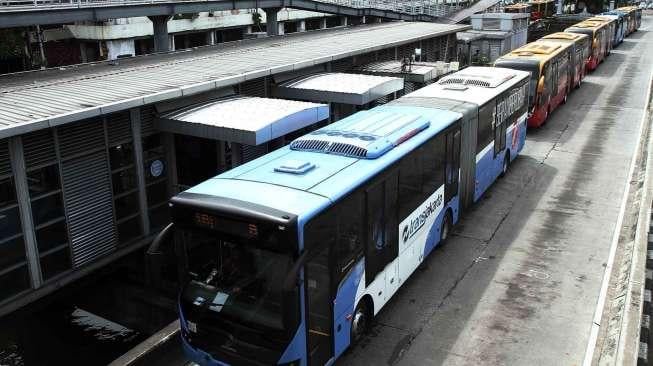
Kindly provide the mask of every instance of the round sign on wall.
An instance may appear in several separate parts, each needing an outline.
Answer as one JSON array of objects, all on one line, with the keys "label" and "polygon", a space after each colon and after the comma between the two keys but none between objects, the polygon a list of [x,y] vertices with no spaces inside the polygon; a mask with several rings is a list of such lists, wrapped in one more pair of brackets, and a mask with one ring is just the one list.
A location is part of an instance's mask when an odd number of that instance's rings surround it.
[{"label": "round sign on wall", "polygon": [[150,172],[153,177],[158,177],[162,174],[164,169],[164,165],[162,161],[160,160],[155,160],[151,163],[150,168]]}]

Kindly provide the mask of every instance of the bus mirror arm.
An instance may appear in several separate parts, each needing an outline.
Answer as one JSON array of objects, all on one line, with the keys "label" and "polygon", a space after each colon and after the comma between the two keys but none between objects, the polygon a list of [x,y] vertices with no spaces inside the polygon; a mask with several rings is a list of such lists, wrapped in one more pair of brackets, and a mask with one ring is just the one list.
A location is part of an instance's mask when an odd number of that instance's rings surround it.
[{"label": "bus mirror arm", "polygon": [[174,225],[172,222],[162,230],[155,238],[149,247],[146,253],[146,262],[147,270],[146,268],[147,282],[156,288],[160,288],[162,281],[161,277],[164,259],[164,252],[172,242],[172,238],[174,231]]},{"label": "bus mirror arm", "polygon": [[297,278],[300,271],[307,259],[308,251],[304,251],[295,262],[292,267],[284,281],[283,286],[283,292],[286,293],[292,292],[297,284]]}]

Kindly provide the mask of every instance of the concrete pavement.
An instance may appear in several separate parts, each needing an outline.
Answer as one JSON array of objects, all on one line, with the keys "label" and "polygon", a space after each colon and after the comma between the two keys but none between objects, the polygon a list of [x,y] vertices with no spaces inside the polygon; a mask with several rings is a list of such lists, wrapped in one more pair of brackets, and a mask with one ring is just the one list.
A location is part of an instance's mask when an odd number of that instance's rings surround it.
[{"label": "concrete pavement", "polygon": [[390,364],[407,365],[458,365],[481,364],[512,365],[578,365],[583,362],[614,231],[617,224],[630,165],[639,137],[639,131],[653,61],[653,20],[645,16],[640,31],[632,35],[609,56],[596,72],[586,78],[581,89],[571,93],[567,104],[555,112],[547,124],[538,130],[529,131],[525,151],[513,164],[507,177],[495,184],[457,227],[456,234],[446,246],[433,253],[381,312],[371,335],[339,361],[340,365]]}]

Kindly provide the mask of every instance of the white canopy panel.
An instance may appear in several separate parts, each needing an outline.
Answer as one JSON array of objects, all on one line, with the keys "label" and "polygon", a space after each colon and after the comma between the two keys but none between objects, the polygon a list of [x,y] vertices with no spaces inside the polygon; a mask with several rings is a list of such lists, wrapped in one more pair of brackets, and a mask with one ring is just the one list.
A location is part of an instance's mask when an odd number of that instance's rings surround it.
[{"label": "white canopy panel", "polygon": [[278,99],[238,96],[194,105],[169,112],[160,117],[157,122],[157,128],[163,131],[206,138],[233,142],[251,145],[258,145],[328,118],[329,114],[329,105],[315,103]]},{"label": "white canopy panel", "polygon": [[320,102],[330,102],[354,105],[363,105],[392,93],[403,89],[405,81],[401,78],[358,74],[336,73],[318,73],[287,81],[276,88],[275,93],[280,97]]},{"label": "white canopy panel", "polygon": [[388,61],[382,61],[374,62],[359,66],[356,71],[366,74],[385,76],[400,77],[409,82],[426,83],[440,76],[452,71],[457,71],[457,63],[433,62],[414,62],[410,65],[402,66],[402,61],[390,60]]}]

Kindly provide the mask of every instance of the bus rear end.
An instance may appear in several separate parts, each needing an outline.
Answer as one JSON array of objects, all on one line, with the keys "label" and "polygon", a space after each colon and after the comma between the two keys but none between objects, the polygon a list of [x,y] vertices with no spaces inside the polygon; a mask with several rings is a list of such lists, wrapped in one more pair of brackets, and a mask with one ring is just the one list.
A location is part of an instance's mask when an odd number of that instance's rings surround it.
[{"label": "bus rear end", "polygon": [[602,44],[602,38],[600,33],[594,24],[582,22],[566,29],[565,32],[584,34],[589,37],[591,48],[590,46],[591,51],[587,63],[587,71],[594,71],[602,60],[604,55]]}]

